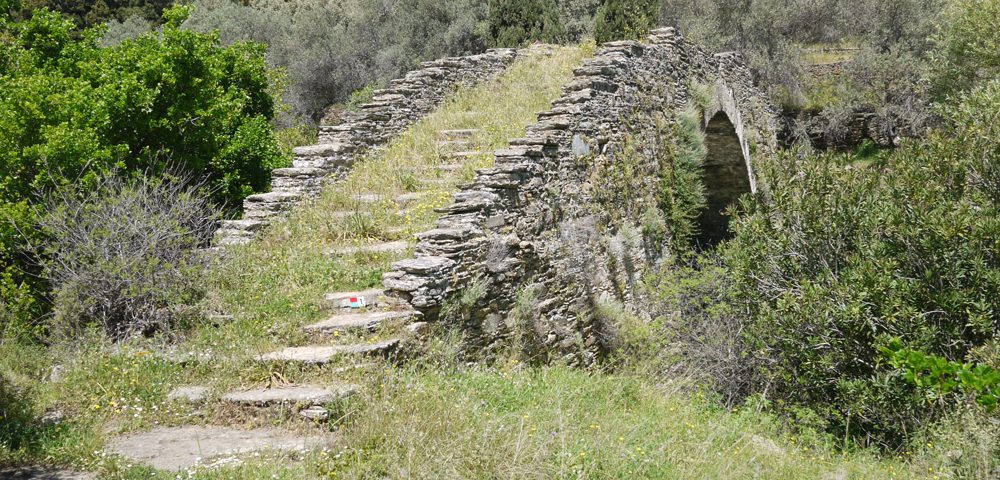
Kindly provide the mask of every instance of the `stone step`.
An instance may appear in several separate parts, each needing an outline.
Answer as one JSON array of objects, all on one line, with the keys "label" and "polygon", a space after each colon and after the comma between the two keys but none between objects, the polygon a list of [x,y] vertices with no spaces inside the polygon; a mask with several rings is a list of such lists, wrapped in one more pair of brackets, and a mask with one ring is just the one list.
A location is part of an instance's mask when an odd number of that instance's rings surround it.
[{"label": "stone step", "polygon": [[448,154],[448,158],[460,162],[467,162],[486,155],[486,152],[476,151],[456,151]]},{"label": "stone step", "polygon": [[398,195],[394,197],[389,197],[381,194],[371,193],[357,194],[352,197],[353,201],[363,204],[372,204],[383,203],[390,200],[398,204],[408,204],[419,200],[429,195],[431,192],[411,192]]},{"label": "stone step", "polygon": [[[363,210],[359,209],[357,210],[342,210],[334,211],[329,213],[330,218],[335,219],[344,219],[356,216],[371,216],[376,214],[376,212],[371,210]],[[391,215],[396,215],[402,217],[414,212],[410,209],[404,209],[387,212]]]},{"label": "stone step", "polygon": [[107,445],[107,451],[124,457],[134,463],[140,463],[160,470],[179,471],[260,451],[279,451],[291,453],[331,447],[336,438],[328,433],[305,435],[272,428],[264,428],[249,430],[217,426],[180,426],[176,427],[158,427],[150,431],[130,433],[112,438]]},{"label": "stone step", "polygon": [[320,322],[302,327],[307,334],[320,335],[331,334],[335,332],[344,331],[355,329],[373,330],[386,321],[412,319],[420,315],[416,312],[412,311],[369,312],[344,314],[335,315],[328,319]]},{"label": "stone step", "polygon": [[249,244],[253,239],[253,234],[242,232],[237,233],[229,232],[216,232],[214,239],[213,244],[220,247],[244,245]]},{"label": "stone step", "polygon": [[432,169],[443,172],[452,172],[460,170],[464,166],[460,164],[441,164],[439,165],[435,165]]},{"label": "stone step", "polygon": [[209,388],[202,386],[181,386],[170,391],[167,396],[167,401],[173,401],[197,404],[204,402],[209,393]]},{"label": "stone step", "polygon": [[363,297],[368,307],[383,307],[388,306],[394,303],[392,298],[387,296],[382,288],[376,288],[367,290],[357,291],[328,293],[324,296],[326,301],[333,309],[348,309],[342,306],[343,302],[351,298]]},{"label": "stone step", "polygon": [[270,217],[284,211],[289,210],[302,198],[302,194],[297,192],[281,192],[279,191],[252,195],[247,197],[244,202],[244,219],[257,219]]},{"label": "stone step", "polygon": [[227,230],[251,232],[257,232],[267,226],[269,222],[253,219],[241,219],[237,220],[226,220],[220,223],[219,231]]},{"label": "stone step", "polygon": [[445,153],[450,153],[464,151],[468,151],[473,145],[470,141],[464,140],[445,140],[438,142],[438,150]]},{"label": "stone step", "polygon": [[400,341],[399,339],[391,339],[386,341],[370,344],[337,345],[319,346],[292,347],[260,356],[258,360],[264,362],[292,362],[316,365],[324,365],[339,357],[355,355],[381,355],[389,353],[397,347]]},{"label": "stone step", "polygon": [[299,201],[301,199],[301,195],[292,193],[272,192],[264,193],[247,196],[244,202],[249,204],[270,203],[291,203]]},{"label": "stone step", "polygon": [[279,405],[321,405],[341,399],[357,393],[358,386],[350,384],[335,384],[333,385],[299,385],[275,388],[256,389],[230,392],[221,397],[221,402],[242,406],[267,407]]},{"label": "stone step", "polygon": [[458,129],[454,130],[442,130],[438,132],[440,140],[468,140],[474,137],[474,136],[481,131],[477,129]]},{"label": "stone step", "polygon": [[411,247],[408,241],[397,241],[365,245],[347,246],[335,248],[328,251],[328,255],[344,256],[358,254],[378,254],[401,253],[405,252]]},{"label": "stone step", "polygon": [[322,177],[326,177],[326,170],[312,167],[292,167],[288,168],[281,168],[272,170],[272,177],[283,178],[291,178],[302,177],[307,178]]},{"label": "stone step", "polygon": [[452,187],[453,180],[446,178],[421,178],[420,182],[424,185],[435,189],[448,188]]}]

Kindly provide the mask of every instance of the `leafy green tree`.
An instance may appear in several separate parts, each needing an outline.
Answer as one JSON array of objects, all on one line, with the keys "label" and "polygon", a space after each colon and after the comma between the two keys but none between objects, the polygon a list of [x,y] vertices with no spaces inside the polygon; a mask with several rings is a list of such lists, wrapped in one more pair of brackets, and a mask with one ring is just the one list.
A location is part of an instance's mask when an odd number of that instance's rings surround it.
[{"label": "leafy green tree", "polygon": [[16,12],[21,8],[19,0],[0,0],[0,20],[2,20],[10,17],[12,13]]},{"label": "leafy green tree", "polygon": [[1000,74],[1000,2],[993,0],[960,0],[949,3],[945,11],[943,25],[940,32],[936,37],[935,86],[935,92],[939,98],[967,91],[983,81],[997,78]]},{"label": "leafy green tree", "polygon": [[658,18],[660,3],[656,0],[609,0],[600,7],[595,17],[594,32],[595,39],[600,43],[616,40],[630,39],[635,40],[639,39],[648,33],[656,24]]},{"label": "leafy green tree", "polygon": [[36,259],[25,247],[37,243],[36,214],[29,206],[51,191],[68,184],[93,185],[97,178],[111,169],[130,174],[138,172],[154,175],[171,167],[204,181],[218,203],[237,208],[246,195],[269,188],[270,170],[287,162],[269,125],[275,110],[264,59],[264,45],[243,42],[222,48],[216,35],[191,32],[177,27],[188,16],[184,7],[166,11],[163,32],[151,33],[106,49],[98,46],[101,29],[85,31],[77,38],[74,24],[63,16],[45,9],[34,12],[30,21],[0,23],[0,135],[0,286],[8,312],[19,311],[21,317],[39,315],[38,303],[23,297],[27,294],[41,295],[47,288],[36,279]]},{"label": "leafy green tree", "polygon": [[46,9],[61,13],[71,20],[80,28],[97,27],[111,20],[123,21],[131,16],[138,16],[150,22],[157,22],[161,20],[162,12],[175,2],[171,0],[24,0],[22,15],[29,16],[34,12]]},{"label": "leafy green tree", "polygon": [[553,0],[492,0],[490,4],[486,40],[489,45],[495,47],[520,47],[531,41],[540,41],[548,43],[561,43],[567,34],[560,18],[559,12]]},{"label": "leafy green tree", "polygon": [[745,213],[735,221],[735,239],[723,247],[722,255],[733,279],[735,302],[750,315],[744,334],[754,356],[760,358],[769,397],[779,405],[807,407],[819,413],[833,431],[845,432],[890,448],[903,444],[911,433],[941,413],[943,404],[928,404],[920,391],[886,363],[880,348],[896,337],[909,348],[953,362],[972,362],[977,351],[996,348],[999,332],[995,314],[1000,311],[1000,205],[1000,147],[997,114],[1000,110],[1000,81],[994,80],[942,112],[947,126],[924,141],[909,144],[897,151],[866,159],[829,155],[814,157],[789,154],[757,163],[759,178],[768,186],[769,198],[747,203]]}]

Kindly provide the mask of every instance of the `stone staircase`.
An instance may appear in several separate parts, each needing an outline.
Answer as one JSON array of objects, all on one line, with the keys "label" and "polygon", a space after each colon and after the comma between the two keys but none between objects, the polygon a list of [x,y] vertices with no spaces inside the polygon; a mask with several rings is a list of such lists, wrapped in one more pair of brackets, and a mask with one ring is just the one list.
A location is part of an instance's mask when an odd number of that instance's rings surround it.
[{"label": "stone staircase", "polygon": [[[319,144],[295,148],[292,167],[272,170],[271,192],[248,196],[244,201],[243,220],[223,220],[214,238],[214,245],[221,247],[247,243],[271,221],[282,217],[295,205],[305,199],[316,196],[327,182],[343,178],[352,168],[355,161],[367,152],[383,147],[407,128],[435,110],[456,85],[472,85],[498,77],[520,54],[514,49],[492,49],[482,54],[463,57],[446,58],[422,63],[420,69],[409,72],[403,78],[392,80],[387,88],[375,91],[371,102],[361,106],[358,111],[347,114],[342,124],[334,126],[320,126],[318,136]],[[454,146],[442,145],[446,148],[462,148],[472,136],[470,132],[454,131],[456,137],[445,142],[454,142]]]},{"label": "stone staircase", "polygon": [[[240,388],[213,396],[207,387],[190,385],[178,387],[168,394],[170,401],[212,408],[218,418],[251,418],[258,424],[260,418],[296,419],[306,425],[327,422],[334,414],[328,407],[362,391],[362,386],[347,381],[331,380],[306,380],[301,383],[286,382],[279,372],[309,370],[326,378],[343,378],[343,373],[368,367],[373,362],[396,361],[428,331],[421,314],[404,301],[387,296],[380,287],[361,291],[332,292],[325,295],[324,302],[331,314],[323,320],[301,327],[304,344],[286,346],[253,356],[250,361],[283,380],[267,387]],[[186,444],[195,449],[207,445],[224,456],[227,444],[238,444],[244,453],[260,449],[303,450],[330,443],[328,428],[323,428],[314,436],[300,436],[275,428],[238,429],[222,426],[158,428],[137,437],[124,435],[111,442],[116,453],[154,465],[188,468],[159,457],[154,450],[172,451]],[[268,223],[259,217],[287,210],[306,194],[287,190],[299,187],[304,193],[309,185],[292,182],[303,169],[317,168],[313,166],[296,166],[277,179],[288,180],[283,191],[249,197],[246,218],[227,222],[219,233],[233,243],[247,242]],[[474,144],[478,130],[450,130],[439,132],[439,164],[416,172],[420,184],[427,188],[437,184],[454,185],[455,176],[465,163],[482,156]],[[353,210],[330,212],[330,218],[367,217],[374,222],[388,204],[403,216],[411,204],[430,194],[429,189],[388,198],[374,194],[355,194],[351,199]],[[355,255],[389,255],[401,258],[412,251],[416,238],[343,245],[326,252],[333,258]],[[173,451],[176,458],[201,458],[188,451]],[[213,362],[216,358],[185,359],[179,362]],[[136,441],[149,442],[149,448],[136,447]],[[359,304],[359,298],[364,298],[364,307],[356,308]]]}]

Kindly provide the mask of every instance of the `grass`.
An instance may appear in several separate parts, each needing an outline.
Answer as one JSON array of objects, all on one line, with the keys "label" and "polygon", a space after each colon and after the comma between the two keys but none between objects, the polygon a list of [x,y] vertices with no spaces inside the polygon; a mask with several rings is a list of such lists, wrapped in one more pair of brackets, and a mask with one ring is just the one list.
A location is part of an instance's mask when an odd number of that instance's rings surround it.
[{"label": "grass", "polygon": [[[558,366],[528,369],[513,365],[470,367],[455,362],[455,342],[440,334],[421,358],[402,367],[379,363],[362,370],[337,372],[334,366],[260,365],[251,357],[279,346],[306,343],[299,327],[324,315],[324,293],[374,286],[395,255],[328,255],[336,247],[399,239],[429,227],[436,216],[433,209],[448,202],[449,192],[491,160],[487,154],[454,173],[429,175],[428,168],[443,162],[437,148],[438,130],[481,128],[474,141],[482,152],[504,146],[508,138],[521,135],[537,111],[545,110],[592,47],[559,48],[520,59],[498,82],[456,92],[437,112],[415,125],[385,149],[361,161],[351,175],[252,244],[229,251],[228,261],[217,270],[208,304],[235,315],[235,322],[217,326],[202,324],[158,338],[111,345],[97,332],[49,347],[0,341],[0,372],[16,389],[0,382],[0,465],[34,464],[59,465],[96,472],[109,479],[504,478],[825,478],[913,478],[943,476],[945,445],[918,457],[930,460],[881,459],[866,451],[840,451],[834,440],[805,431],[789,434],[779,421],[754,409],[728,412],[697,393],[668,390],[649,377],[636,374],[592,372]],[[158,425],[209,424],[272,426],[315,433],[317,426],[295,418],[230,411],[210,400],[233,388],[285,383],[345,381],[360,384],[362,393],[331,406],[335,420],[325,427],[337,431],[337,448],[300,455],[264,454],[239,464],[179,473],[157,472],[102,453],[105,440],[115,433],[148,429]],[[193,384],[210,386],[209,404],[199,409],[165,400],[170,388]],[[197,360],[179,364],[160,354],[166,345]],[[431,194],[402,206],[393,200],[398,194],[425,190]],[[381,195],[385,200],[367,204],[354,199],[360,193]],[[68,420],[46,423],[38,419],[57,412]],[[358,213],[334,218],[334,210]]]},{"label": "grass", "polygon": [[[0,384],[0,411],[5,425],[0,430],[0,465],[32,463],[64,465],[102,472],[110,478],[149,478],[149,473],[100,454],[105,439],[116,433],[174,424],[219,422],[247,426],[270,425],[309,429],[315,428],[296,419],[246,416],[237,417],[212,405],[197,414],[190,407],[166,401],[168,390],[183,384],[209,385],[212,398],[234,388],[291,382],[367,381],[366,371],[334,374],[334,366],[261,365],[252,358],[280,346],[304,344],[307,340],[299,327],[326,314],[323,296],[330,291],[358,289],[378,285],[391,262],[410,253],[337,255],[328,253],[333,248],[407,238],[430,227],[437,215],[433,210],[448,203],[457,185],[471,179],[476,169],[490,165],[492,150],[506,146],[508,138],[521,136],[538,111],[547,110],[581,61],[593,51],[593,47],[541,47],[515,62],[498,80],[476,87],[456,90],[436,112],[414,125],[391,144],[361,160],[345,180],[327,188],[318,199],[297,209],[287,221],[275,226],[253,244],[228,251],[226,260],[215,269],[207,305],[235,315],[235,322],[223,325],[198,325],[157,338],[112,345],[96,332],[50,348],[0,340],[0,370],[11,385]],[[438,171],[432,168],[445,162],[438,150],[439,130],[480,128],[472,141],[478,151],[487,152],[456,171]],[[400,193],[427,192],[424,196],[402,205],[394,200]],[[198,359],[181,364],[162,354],[164,350]],[[54,412],[70,420],[49,424],[38,420]],[[381,202],[359,202],[356,194],[382,195]],[[49,380],[51,369],[59,365],[61,378]],[[330,215],[337,211],[353,213],[343,217]],[[254,473],[242,478],[261,478]]]},{"label": "grass", "polygon": [[390,371],[381,389],[365,400],[366,405],[341,431],[344,447],[333,453],[334,459],[320,466],[334,478],[642,478],[698,479],[755,478],[777,479],[827,478],[918,478],[937,470],[901,462],[880,460],[867,452],[839,453],[823,436],[784,435],[779,421],[755,409],[733,412],[722,411],[701,396],[665,391],[638,377],[588,372],[557,366],[539,369],[405,369]]},{"label": "grass", "polygon": [[[492,150],[504,147],[508,139],[522,135],[526,126],[534,122],[536,113],[548,109],[583,58],[590,53],[590,48],[554,47],[552,51],[538,50],[531,56],[518,60],[498,81],[457,92],[438,110],[411,128],[386,148],[361,161],[344,181],[326,189],[315,202],[296,211],[288,221],[273,228],[258,241],[232,251],[230,263],[218,273],[215,289],[218,303],[241,321],[259,324],[277,323],[282,331],[297,329],[302,323],[319,318],[324,293],[333,291],[361,289],[380,285],[382,274],[399,255],[353,255],[333,259],[324,252],[338,247],[411,238],[412,234],[430,228],[438,215],[433,210],[447,204],[458,185],[471,179],[476,169],[490,165]],[[464,165],[456,172],[436,172],[433,167],[446,163],[438,149],[439,130],[480,129],[473,141],[479,151],[488,153]],[[398,195],[416,191],[425,192],[427,196],[402,204],[394,200]],[[354,198],[361,194],[376,194],[384,199],[372,205],[359,202]],[[330,213],[338,211],[358,214],[334,218]]]}]

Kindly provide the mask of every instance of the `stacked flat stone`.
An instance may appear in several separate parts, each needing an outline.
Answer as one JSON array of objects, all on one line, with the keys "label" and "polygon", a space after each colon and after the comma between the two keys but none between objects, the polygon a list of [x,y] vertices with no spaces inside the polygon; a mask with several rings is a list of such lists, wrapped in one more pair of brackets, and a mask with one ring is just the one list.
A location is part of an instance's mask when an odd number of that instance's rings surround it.
[{"label": "stacked flat stone", "polygon": [[388,88],[376,91],[372,102],[361,106],[359,111],[348,114],[341,125],[320,127],[318,145],[295,148],[293,167],[277,169],[272,172],[272,187],[270,192],[248,196],[245,200],[243,219],[223,222],[215,236],[215,244],[219,246],[247,243],[274,219],[279,218],[304,199],[316,196],[326,182],[342,178],[350,171],[357,159],[374,148],[382,147],[409,127],[432,112],[459,85],[470,85],[496,78],[514,61],[518,54],[514,49],[494,49],[478,55],[446,58],[422,63],[421,68],[391,82]]},{"label": "stacked flat stone", "polygon": [[[778,115],[764,93],[754,86],[749,70],[739,54],[708,54],[669,28],[653,31],[647,42],[622,41],[604,44],[598,54],[576,70],[574,79],[563,88],[563,95],[527,129],[526,137],[510,140],[508,148],[496,152],[495,166],[478,171],[474,182],[456,194],[433,230],[419,234],[415,258],[398,262],[382,278],[388,292],[408,302],[428,320],[435,320],[444,302],[474,281],[486,283],[486,293],[472,308],[463,328],[469,347],[488,350],[497,347],[509,332],[505,320],[519,291],[530,287],[542,301],[534,306],[538,320],[532,326],[547,350],[569,362],[592,363],[604,349],[604,337],[588,312],[595,299],[610,298],[633,304],[640,275],[658,259],[656,252],[663,249],[644,238],[636,245],[610,226],[611,213],[636,228],[641,222],[624,203],[610,207],[596,202],[594,191],[596,157],[613,158],[619,153],[626,134],[655,134],[655,115],[672,121],[680,111],[693,106],[692,83],[713,87],[709,105],[703,107],[706,121],[724,111],[735,127],[752,176],[749,152],[772,152],[777,146]],[[645,158],[646,170],[654,174],[635,177],[636,188],[657,192],[659,167],[656,158]],[[620,257],[617,270],[605,260],[610,254]]]}]

